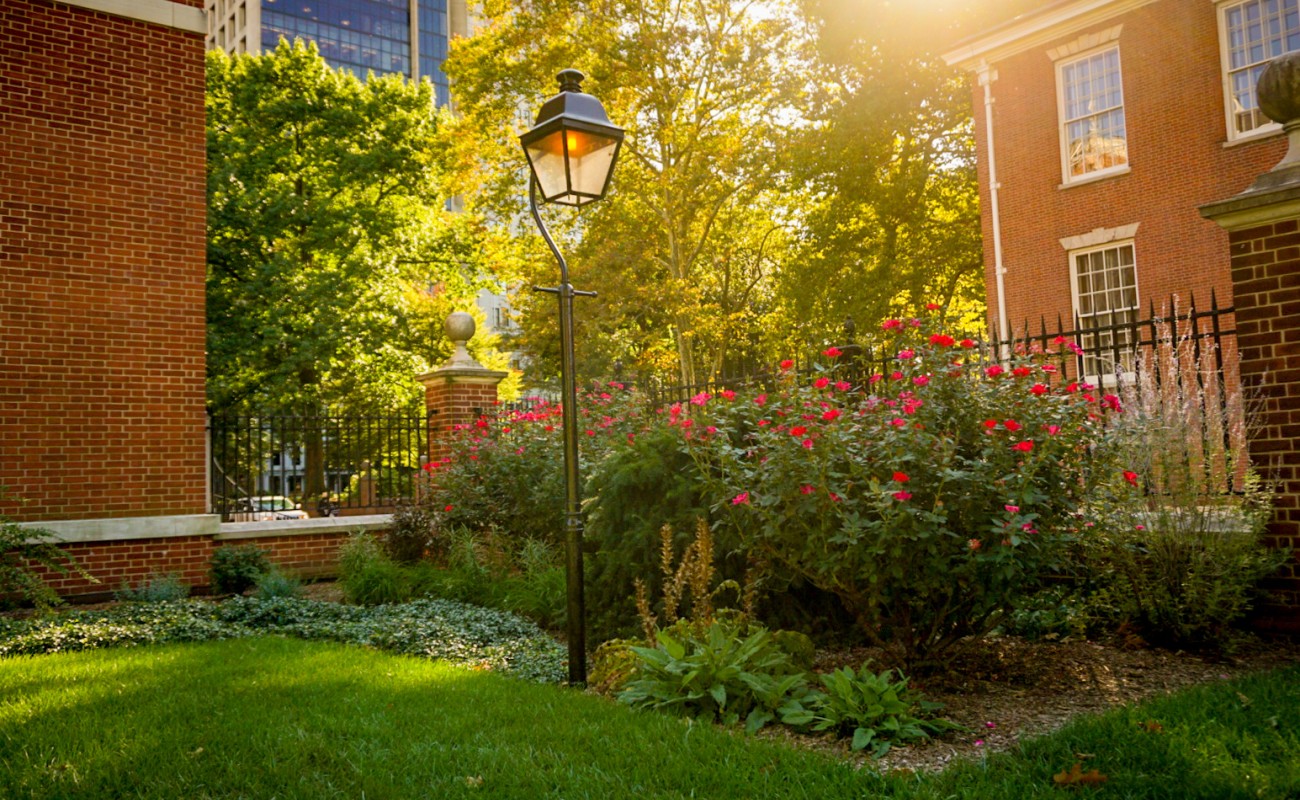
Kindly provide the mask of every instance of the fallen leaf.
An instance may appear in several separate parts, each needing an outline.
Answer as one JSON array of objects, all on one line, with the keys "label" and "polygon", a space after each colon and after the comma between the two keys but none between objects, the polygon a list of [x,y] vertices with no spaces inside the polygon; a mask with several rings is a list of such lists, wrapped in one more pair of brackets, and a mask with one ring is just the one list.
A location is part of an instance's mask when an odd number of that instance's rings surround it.
[{"label": "fallen leaf", "polygon": [[1070,770],[1060,772],[1053,776],[1054,782],[1058,785],[1068,786],[1083,785],[1097,785],[1105,783],[1109,777],[1101,773],[1096,768],[1086,772],[1082,772],[1082,763],[1077,761]]},{"label": "fallen leaf", "polygon": [[1148,720],[1138,724],[1139,729],[1149,733],[1163,733],[1163,726],[1159,723],[1153,720]]},{"label": "fallen leaf", "polygon": [[465,778],[466,786],[470,788],[478,788],[483,786],[484,780],[482,776],[470,776]]}]

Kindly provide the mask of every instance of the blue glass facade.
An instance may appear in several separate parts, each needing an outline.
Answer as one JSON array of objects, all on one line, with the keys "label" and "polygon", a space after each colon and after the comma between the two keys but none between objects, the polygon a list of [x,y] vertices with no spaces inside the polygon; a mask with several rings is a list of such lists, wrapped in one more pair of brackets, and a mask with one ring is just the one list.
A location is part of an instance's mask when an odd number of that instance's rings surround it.
[{"label": "blue glass facade", "polygon": [[[377,74],[399,73],[410,77],[412,61],[412,29],[409,0],[262,0],[262,22],[261,39],[263,51],[273,49],[282,37],[291,41],[297,37],[315,42],[322,56],[334,67],[347,69],[364,80],[369,70]],[[448,35],[447,0],[418,0],[419,75],[434,82],[438,104],[445,105],[449,102],[448,81],[440,66],[446,57]]]},{"label": "blue glass facade", "polygon": [[444,106],[449,104],[448,80],[441,67],[447,55],[448,41],[448,15],[447,0],[418,0],[419,34],[419,74],[430,78],[435,87],[438,105]]}]

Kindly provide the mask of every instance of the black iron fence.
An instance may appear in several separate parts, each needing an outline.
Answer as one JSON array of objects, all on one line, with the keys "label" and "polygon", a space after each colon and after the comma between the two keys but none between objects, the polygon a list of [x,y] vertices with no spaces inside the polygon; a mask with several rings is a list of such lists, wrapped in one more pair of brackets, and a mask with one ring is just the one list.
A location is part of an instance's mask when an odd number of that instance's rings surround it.
[{"label": "black iron fence", "polygon": [[[430,428],[428,415],[378,416],[340,416],[219,415],[210,418],[213,511],[226,519],[269,519],[298,512],[315,515],[391,507],[415,494],[415,478],[428,454]],[[1218,442],[1207,445],[1224,465],[1223,474],[1236,474],[1230,454],[1244,452],[1245,410],[1240,401],[1234,308],[1220,306],[1212,293],[1209,308],[1201,309],[1191,297],[1184,309],[1172,297],[1161,314],[1153,304],[1141,315],[1135,310],[1050,326],[1041,318],[1036,331],[1026,323],[1014,331],[1011,341],[985,340],[978,343],[989,356],[1014,352],[1040,352],[1058,367],[1044,376],[1052,382],[1084,381],[1125,396],[1127,402],[1167,404],[1172,396],[1185,405],[1190,398],[1198,407],[1184,410]],[[799,361],[688,385],[615,378],[617,382],[639,389],[650,404],[661,407],[707,392],[775,386],[784,372],[809,375],[815,371],[812,356]],[[851,343],[837,346],[843,354],[835,359],[836,377],[859,389],[867,385],[871,375],[889,371],[897,354],[884,344]],[[537,396],[483,410],[490,414],[530,411],[553,401]]]},{"label": "black iron fence", "polygon": [[429,427],[426,415],[333,415],[311,416],[222,414],[209,417],[212,513],[220,514],[226,522],[332,515],[351,511],[384,509],[414,495],[415,478],[428,455]]}]

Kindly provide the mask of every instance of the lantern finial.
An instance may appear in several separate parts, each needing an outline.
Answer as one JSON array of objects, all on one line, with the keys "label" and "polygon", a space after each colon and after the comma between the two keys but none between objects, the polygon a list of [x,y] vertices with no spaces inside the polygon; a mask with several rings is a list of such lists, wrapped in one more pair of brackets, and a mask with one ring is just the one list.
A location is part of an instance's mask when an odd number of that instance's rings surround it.
[{"label": "lantern finial", "polygon": [[581,92],[581,83],[586,77],[581,71],[571,68],[561,71],[557,76],[560,92]]}]

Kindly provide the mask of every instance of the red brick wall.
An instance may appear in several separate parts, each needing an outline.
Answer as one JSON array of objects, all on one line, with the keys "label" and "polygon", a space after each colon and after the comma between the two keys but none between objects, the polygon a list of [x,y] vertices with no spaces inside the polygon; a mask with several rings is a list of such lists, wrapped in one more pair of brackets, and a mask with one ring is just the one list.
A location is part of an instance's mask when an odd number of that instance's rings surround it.
[{"label": "red brick wall", "polygon": [[45,520],[199,513],[204,512],[204,89],[202,36],[42,0],[3,0],[0,13],[0,484],[29,503],[0,505],[0,511],[20,519]]},{"label": "red brick wall", "polygon": [[[1236,194],[1279,161],[1286,148],[1283,136],[1227,147],[1216,11],[1207,0],[1162,0],[994,64],[994,143],[1000,189],[999,197],[1008,317],[1015,327],[1045,315],[1052,324],[1059,313],[1068,325],[1072,312],[1068,257],[1060,238],[1140,222],[1135,242],[1140,303],[1155,302],[1157,314],[1172,292],[1185,302],[1193,291],[1200,308],[1208,307],[1211,288],[1225,307],[1232,302],[1227,235],[1216,224],[1201,217],[1196,206]],[[1058,124],[1055,64],[1046,50],[1122,23],[1119,45],[1131,172],[1085,185],[1063,188]],[[997,312],[983,91],[972,76],[980,177],[988,303],[991,315]]]},{"label": "red brick wall", "polygon": [[301,577],[333,576],[337,568],[337,552],[350,534],[339,532],[225,541],[214,541],[210,535],[161,539],[84,543],[62,545],[99,583],[93,583],[75,574],[61,575],[38,569],[53,589],[65,597],[106,594],[127,585],[136,586],[152,575],[175,575],[184,583],[192,587],[207,587],[210,583],[209,568],[213,551],[219,547],[252,545],[269,551],[268,561],[289,573]]},{"label": "red brick wall", "polygon": [[1291,613],[1277,618],[1289,622],[1290,627],[1300,628],[1293,609],[1300,603],[1300,357],[1300,224],[1292,220],[1231,232],[1231,269],[1236,291],[1242,380],[1261,401],[1257,431],[1248,444],[1252,458],[1266,476],[1279,482],[1275,499],[1276,517],[1269,530],[1275,545],[1294,549],[1293,558],[1272,588],[1274,599],[1291,605]]}]

